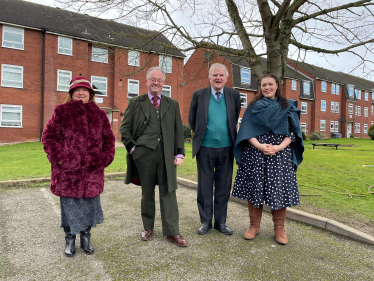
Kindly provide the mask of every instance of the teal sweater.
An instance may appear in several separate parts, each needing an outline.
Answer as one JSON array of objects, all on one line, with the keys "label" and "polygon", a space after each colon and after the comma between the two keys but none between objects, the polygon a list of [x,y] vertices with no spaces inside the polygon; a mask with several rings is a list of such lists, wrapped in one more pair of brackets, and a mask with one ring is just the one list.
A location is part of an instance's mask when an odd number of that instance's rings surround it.
[{"label": "teal sweater", "polygon": [[221,98],[218,102],[212,93],[210,96],[207,124],[203,140],[201,146],[213,148],[219,148],[231,146],[233,145],[230,137],[228,123],[227,118],[227,114],[225,98],[224,93]]}]

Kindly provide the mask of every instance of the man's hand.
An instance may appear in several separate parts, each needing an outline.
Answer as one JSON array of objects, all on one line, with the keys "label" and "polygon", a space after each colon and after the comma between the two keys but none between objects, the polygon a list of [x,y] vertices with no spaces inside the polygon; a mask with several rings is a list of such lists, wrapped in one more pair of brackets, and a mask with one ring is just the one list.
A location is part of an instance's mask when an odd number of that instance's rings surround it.
[{"label": "man's hand", "polygon": [[183,159],[181,158],[175,158],[174,161],[174,165],[177,166],[181,165],[183,163]]}]

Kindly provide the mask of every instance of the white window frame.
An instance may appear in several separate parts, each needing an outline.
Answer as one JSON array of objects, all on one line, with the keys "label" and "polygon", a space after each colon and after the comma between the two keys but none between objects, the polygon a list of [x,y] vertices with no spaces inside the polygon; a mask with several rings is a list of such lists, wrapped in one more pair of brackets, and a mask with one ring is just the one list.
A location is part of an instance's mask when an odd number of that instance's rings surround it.
[{"label": "white window frame", "polygon": [[338,84],[336,84],[335,89],[335,94],[338,95],[339,95],[340,87]]},{"label": "white window frame", "polygon": [[355,133],[360,133],[360,123],[355,123]]},{"label": "white window frame", "polygon": [[297,89],[297,80],[291,80],[292,82],[291,86],[291,90],[296,91]]},{"label": "white window frame", "polygon": [[366,90],[365,93],[365,101],[369,101],[369,94]]},{"label": "white window frame", "polygon": [[[140,85],[139,84],[139,80],[128,79],[128,98],[130,98],[134,97],[139,96],[139,89]],[[133,85],[137,85],[137,92],[135,91],[131,91],[130,93],[130,87],[131,83]]]},{"label": "white window frame", "polygon": [[372,104],[371,109],[371,115],[374,115],[374,106]]},{"label": "white window frame", "polygon": [[[70,84],[70,82],[72,78],[72,71],[64,70],[59,70],[58,68],[57,73],[57,91],[69,92]],[[68,82],[67,84],[63,84],[60,80],[62,78],[68,78]]]},{"label": "white window frame", "polygon": [[[23,106],[21,105],[17,105],[1,104],[0,107],[0,127],[11,128],[22,128],[22,116]],[[20,121],[10,120],[3,119],[3,113],[7,113],[8,112],[20,113]],[[18,106],[18,109],[4,109],[4,107],[11,107],[9,106],[17,108]],[[3,122],[6,123],[15,123],[15,125],[4,125]],[[18,126],[17,124],[18,122]]]},{"label": "white window frame", "polygon": [[363,133],[365,133],[365,135],[368,131],[368,124],[364,124]]},{"label": "white window frame", "polygon": [[300,124],[301,130],[301,131],[305,133],[306,135],[306,123],[302,123]]},{"label": "white window frame", "polygon": [[351,85],[347,85],[349,96],[349,97],[354,98],[354,87]]},{"label": "white window frame", "polygon": [[[24,50],[24,29],[10,26],[3,25],[2,40],[2,47],[7,48],[15,49],[20,50]],[[19,42],[8,40],[5,38],[7,34],[10,34],[17,35],[21,36],[21,42]]]},{"label": "white window frame", "polygon": [[322,81],[321,84],[321,92],[322,92],[326,93],[327,91],[327,82],[326,81]]},{"label": "white window frame", "polygon": [[170,56],[159,55],[159,67],[166,73],[172,73],[172,57]]},{"label": "white window frame", "polygon": [[361,106],[357,106],[357,116],[361,116]]},{"label": "white window frame", "polygon": [[357,98],[358,99],[362,100],[361,99],[361,90],[355,89]]},{"label": "white window frame", "polygon": [[167,96],[167,97],[171,97],[171,86],[169,85],[164,85],[162,89],[162,90],[161,94]]},{"label": "white window frame", "polygon": [[[310,86],[311,82],[307,81],[304,81],[303,84],[303,94],[306,96],[310,96]],[[307,87],[306,86],[307,84]],[[307,89],[307,92],[306,90]]]},{"label": "white window frame", "polygon": [[368,117],[368,107],[364,107],[364,117]]},{"label": "white window frame", "polygon": [[[95,96],[99,96],[106,97],[108,96],[107,92],[108,86],[108,81],[107,77],[95,76],[91,76],[91,85],[95,92]],[[105,89],[95,89],[95,83],[105,83]],[[104,94],[102,94],[98,93],[100,92]]]},{"label": "white window frame", "polygon": [[372,103],[374,100],[374,92],[372,92]]},{"label": "white window frame", "polygon": [[334,132],[335,130],[335,126],[334,128],[335,124],[334,121],[330,121],[330,132]]},{"label": "white window frame", "polygon": [[339,132],[339,121],[335,121],[335,132]]},{"label": "white window frame", "polygon": [[331,93],[334,94],[335,94],[335,84],[333,83],[331,83]]},{"label": "white window frame", "polygon": [[326,123],[325,120],[320,120],[320,131],[324,132],[326,127]]},{"label": "white window frame", "polygon": [[[1,85],[2,87],[17,88],[23,88],[23,66],[11,65],[6,64],[2,64],[1,67]],[[20,81],[5,79],[4,77],[4,73],[8,73],[14,73],[21,74],[21,79]],[[20,84],[18,86],[7,84],[7,82],[12,83],[16,83]],[[14,69],[10,70],[6,70],[7,67],[16,68],[18,68],[18,70]]]},{"label": "white window frame", "polygon": [[349,104],[348,107],[348,114],[353,115],[353,104]]},{"label": "white window frame", "polygon": [[321,100],[321,112],[326,112],[326,101],[325,100]]},{"label": "white window frame", "polygon": [[331,112],[334,113],[335,113],[335,102],[331,101]]},{"label": "white window frame", "polygon": [[132,66],[136,66],[139,67],[140,65],[140,52],[138,51],[130,51],[132,50],[128,51],[128,65]]},{"label": "white window frame", "polygon": [[307,103],[305,102],[301,102],[301,114],[307,114]]},{"label": "white window frame", "polygon": [[97,46],[92,46],[92,50],[91,61],[102,63],[108,63],[108,55],[109,53],[107,48],[95,47]]},{"label": "white window frame", "polygon": [[[72,38],[62,37],[63,36],[58,36],[58,54],[67,55],[72,56],[73,54],[73,42]],[[69,40],[70,42],[70,48],[60,46],[60,44],[62,40]]]},{"label": "white window frame", "polygon": [[[250,85],[251,83],[251,69],[249,68],[244,67],[240,67],[240,71],[241,83],[242,84]],[[247,74],[248,75],[248,79],[247,77],[243,77],[243,74]]]},{"label": "white window frame", "polygon": [[335,113],[339,113],[339,102],[335,102]]},{"label": "white window frame", "polygon": [[356,104],[355,109],[355,116],[359,115],[358,114],[358,106]]},{"label": "white window frame", "polygon": [[245,93],[240,93],[241,107],[242,108],[247,108],[247,94]]}]

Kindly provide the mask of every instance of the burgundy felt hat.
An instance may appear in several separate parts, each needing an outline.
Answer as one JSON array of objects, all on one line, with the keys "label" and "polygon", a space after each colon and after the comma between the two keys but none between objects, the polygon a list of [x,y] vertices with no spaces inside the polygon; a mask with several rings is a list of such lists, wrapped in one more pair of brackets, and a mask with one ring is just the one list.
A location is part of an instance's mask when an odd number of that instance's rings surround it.
[{"label": "burgundy felt hat", "polygon": [[77,76],[70,81],[70,86],[69,93],[72,94],[72,92],[75,88],[82,87],[86,88],[87,89],[94,94],[95,94],[95,92],[91,86],[91,85],[88,79],[82,76]]}]

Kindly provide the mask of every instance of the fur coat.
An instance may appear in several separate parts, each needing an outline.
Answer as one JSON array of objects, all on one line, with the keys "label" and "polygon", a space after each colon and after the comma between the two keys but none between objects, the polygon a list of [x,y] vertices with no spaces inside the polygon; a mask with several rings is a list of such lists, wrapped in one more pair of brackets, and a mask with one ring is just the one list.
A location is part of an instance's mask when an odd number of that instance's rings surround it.
[{"label": "fur coat", "polygon": [[68,103],[56,106],[52,116],[43,132],[42,141],[44,149],[51,164],[51,192],[56,195],[62,197],[83,198],[94,198],[103,192],[104,186],[104,168],[108,166],[113,161],[115,152],[115,138],[112,131],[110,123],[105,111],[99,108],[93,101],[86,102],[70,100]]}]

